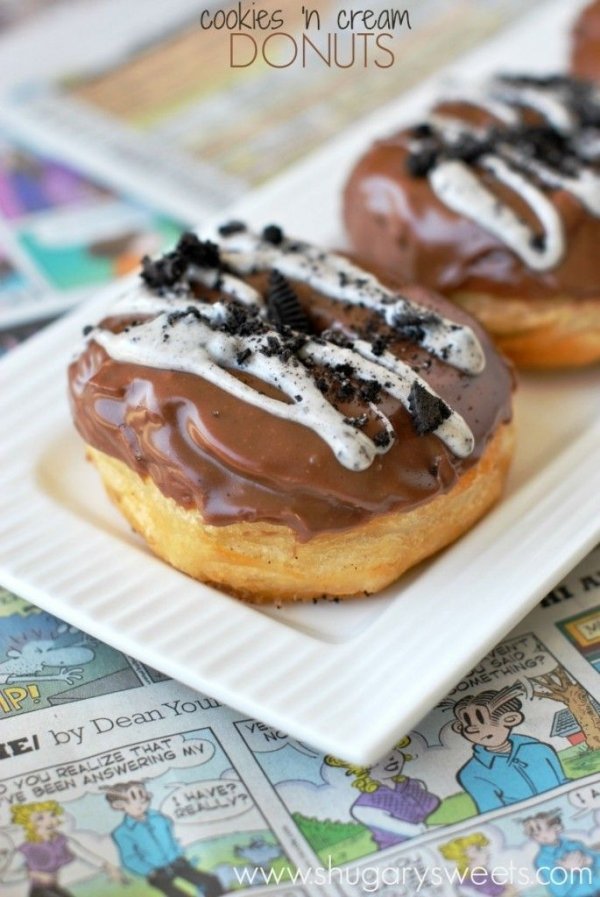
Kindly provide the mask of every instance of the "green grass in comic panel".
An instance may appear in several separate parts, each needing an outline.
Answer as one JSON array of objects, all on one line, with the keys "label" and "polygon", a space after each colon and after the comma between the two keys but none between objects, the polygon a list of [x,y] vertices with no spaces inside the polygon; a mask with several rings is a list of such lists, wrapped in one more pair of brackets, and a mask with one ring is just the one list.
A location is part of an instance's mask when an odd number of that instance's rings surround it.
[{"label": "green grass in comic panel", "polygon": [[300,742],[254,720],[243,720],[236,723],[239,732],[292,817],[299,831],[324,864],[340,865],[404,843],[426,831],[429,818],[441,801],[422,779],[413,777],[411,764],[413,759],[411,737],[404,738],[379,762],[369,767],[355,766],[338,758],[317,753]]},{"label": "green grass in comic panel", "polygon": [[12,593],[0,588],[0,720],[41,709],[140,687],[142,683],[124,655],[28,603]]},{"label": "green grass in comic panel", "polygon": [[56,892],[74,897],[112,897],[119,894],[188,893],[216,896],[232,889],[264,884],[263,873],[285,883],[295,870],[212,729],[204,728],[130,743],[62,765],[41,769],[0,781],[0,877],[2,897],[24,897],[44,862]]}]

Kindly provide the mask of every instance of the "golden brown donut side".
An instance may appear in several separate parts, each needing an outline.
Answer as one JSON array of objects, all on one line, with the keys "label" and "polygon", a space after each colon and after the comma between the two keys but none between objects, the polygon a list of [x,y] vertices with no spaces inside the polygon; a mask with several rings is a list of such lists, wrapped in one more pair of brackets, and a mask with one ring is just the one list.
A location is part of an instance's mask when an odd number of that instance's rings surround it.
[{"label": "golden brown donut side", "polygon": [[107,492],[135,530],[145,538],[153,552],[178,569],[197,579],[226,589],[242,599],[255,603],[270,603],[282,601],[305,601],[325,596],[349,597],[370,594],[386,587],[408,569],[453,542],[474,525],[500,497],[513,452],[514,426],[510,423],[501,426],[476,465],[463,475],[450,491],[408,512],[394,512],[382,515],[345,533],[324,533],[302,544],[288,527],[262,522],[212,526],[205,523],[200,510],[186,509],[161,493],[152,480],[140,476],[122,462],[88,446],[88,456],[100,473]]},{"label": "golden brown donut side", "polygon": [[537,300],[533,303],[525,298],[499,298],[478,293],[459,292],[449,294],[449,298],[477,318],[493,335],[498,348],[514,361],[520,368],[543,369],[576,368],[597,363],[600,359],[600,296],[587,300],[575,300],[564,297]]}]

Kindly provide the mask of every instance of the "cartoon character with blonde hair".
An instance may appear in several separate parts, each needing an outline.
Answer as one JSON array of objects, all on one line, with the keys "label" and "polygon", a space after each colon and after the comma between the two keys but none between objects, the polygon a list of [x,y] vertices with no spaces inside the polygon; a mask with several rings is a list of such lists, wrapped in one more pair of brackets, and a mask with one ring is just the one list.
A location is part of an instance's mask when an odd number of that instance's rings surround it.
[{"label": "cartoon character with blonde hair", "polygon": [[26,840],[6,860],[0,874],[0,878],[4,876],[13,858],[19,853],[23,859],[28,873],[30,884],[29,897],[71,897],[70,892],[60,885],[58,878],[60,870],[77,859],[103,871],[111,880],[124,884],[127,880],[118,868],[79,843],[76,839],[59,831],[63,818],[64,810],[55,800],[16,805],[11,808],[12,823],[23,827]]},{"label": "cartoon character with blonde hair", "polygon": [[439,798],[428,791],[424,783],[404,775],[402,771],[405,763],[413,758],[403,750],[410,745],[410,737],[405,737],[395,745],[391,751],[377,763],[368,767],[353,765],[331,756],[324,757],[327,766],[346,769],[346,775],[354,777],[352,784],[360,793],[350,810],[352,816],[370,830],[374,841],[381,850],[397,845],[424,831],[426,818],[441,804]]},{"label": "cartoon character with blonde hair", "polygon": [[443,857],[455,864],[462,893],[482,895],[486,897],[512,897],[516,893],[512,885],[494,879],[493,872],[489,872],[490,860],[488,848],[490,843],[488,838],[482,832],[475,832],[439,846],[439,850]]}]

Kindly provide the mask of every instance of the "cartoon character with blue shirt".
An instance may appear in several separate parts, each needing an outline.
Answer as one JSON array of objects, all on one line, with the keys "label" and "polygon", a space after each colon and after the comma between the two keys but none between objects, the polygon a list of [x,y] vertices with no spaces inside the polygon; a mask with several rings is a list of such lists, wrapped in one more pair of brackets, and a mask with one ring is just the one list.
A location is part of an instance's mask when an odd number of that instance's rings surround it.
[{"label": "cartoon character with blue shirt", "polygon": [[551,897],[596,897],[600,892],[600,854],[583,843],[563,836],[563,828],[560,812],[554,811],[539,812],[523,820],[524,832],[541,847],[534,860],[540,883],[544,884]]},{"label": "cartoon character with blue shirt", "polygon": [[196,868],[188,861],[174,836],[172,819],[150,808],[151,796],[142,781],[130,781],[115,784],[104,789],[108,803],[113,809],[124,812],[123,822],[111,833],[118,849],[122,865],[130,872],[146,878],[149,884],[169,897],[181,897],[185,893],[176,885],[176,879],[182,879],[196,886],[198,895],[205,897],[218,897],[224,892],[217,878]]},{"label": "cartoon character with blue shirt", "polygon": [[469,695],[457,701],[453,708],[455,717],[451,728],[473,744],[473,756],[457,773],[457,781],[473,799],[480,813],[510,805],[565,784],[567,780],[556,752],[552,747],[528,735],[512,734],[512,730],[523,722],[522,703],[518,696],[524,691],[520,683],[499,690],[487,690],[475,696]]}]

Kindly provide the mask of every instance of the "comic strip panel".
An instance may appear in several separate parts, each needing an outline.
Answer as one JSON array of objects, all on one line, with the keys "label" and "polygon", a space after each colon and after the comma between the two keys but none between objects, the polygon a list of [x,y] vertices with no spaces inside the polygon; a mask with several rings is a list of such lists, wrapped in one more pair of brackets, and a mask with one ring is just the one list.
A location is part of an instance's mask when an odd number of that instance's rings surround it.
[{"label": "comic strip panel", "polygon": [[47,707],[55,706],[140,687],[142,683],[126,656],[26,602],[12,593],[0,588],[0,720]]},{"label": "comic strip panel", "polygon": [[295,870],[211,728],[204,728],[122,746],[118,749],[0,781],[0,876],[3,897],[21,897],[32,892],[39,882],[45,885],[47,894],[77,897],[108,897],[126,892],[131,897],[152,894],[201,894],[211,897],[230,891],[265,885],[265,873],[272,869],[272,881],[283,885]]},{"label": "comic strip panel", "polygon": [[342,865],[378,852],[391,850],[442,825],[452,825],[475,816],[523,802],[600,771],[600,717],[595,700],[532,632],[505,639],[455,687],[454,691],[380,761],[371,767],[356,766],[339,758],[323,755],[255,720],[237,721],[237,728],[303,836],[324,864]]},{"label": "comic strip panel", "polygon": [[352,869],[340,870],[339,882],[346,895],[376,894],[380,897],[411,897],[415,894],[439,897],[597,897],[600,891],[600,783],[579,786],[547,800],[532,802],[517,811],[507,811],[490,821],[452,831],[398,854],[392,852],[374,862],[360,863]]}]

